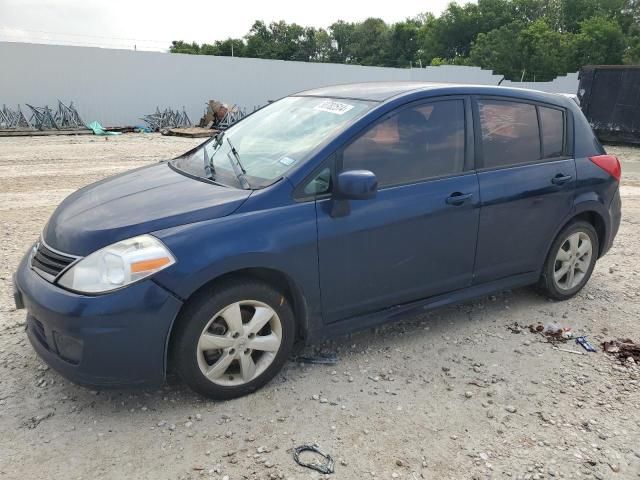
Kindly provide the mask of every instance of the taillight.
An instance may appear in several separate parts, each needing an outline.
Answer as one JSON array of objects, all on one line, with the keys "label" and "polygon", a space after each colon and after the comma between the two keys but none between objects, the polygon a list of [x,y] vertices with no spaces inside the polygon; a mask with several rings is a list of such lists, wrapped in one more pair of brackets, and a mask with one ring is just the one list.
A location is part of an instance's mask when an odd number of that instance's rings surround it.
[{"label": "taillight", "polygon": [[621,165],[618,159],[615,155],[600,155],[591,157],[590,158],[591,161],[608,173],[618,181],[620,180],[621,176]]}]

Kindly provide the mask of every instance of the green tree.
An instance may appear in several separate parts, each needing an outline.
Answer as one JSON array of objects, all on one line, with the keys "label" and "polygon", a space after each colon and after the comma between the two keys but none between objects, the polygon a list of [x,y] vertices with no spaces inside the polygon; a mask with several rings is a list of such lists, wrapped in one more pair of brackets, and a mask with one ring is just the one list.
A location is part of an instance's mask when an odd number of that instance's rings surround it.
[{"label": "green tree", "polygon": [[396,67],[407,67],[408,65],[415,64],[417,57],[420,25],[420,21],[415,19],[409,19],[405,21],[397,23],[391,26],[389,31],[388,58],[386,65]]},{"label": "green tree", "polygon": [[567,68],[570,46],[568,40],[569,36],[553,30],[544,20],[540,19],[527,25],[520,22],[516,22],[484,34],[479,34],[470,54],[470,63],[484,68],[491,69],[511,80],[543,81],[552,79],[559,74],[567,73]]},{"label": "green tree", "polygon": [[561,74],[567,73],[570,56],[570,34],[563,34],[551,28],[544,19],[538,19],[521,30],[518,35],[516,47],[520,57],[521,67],[525,74],[525,78],[530,81],[549,81]]},{"label": "green tree", "polygon": [[315,31],[315,47],[316,45],[315,56],[312,61],[323,62],[327,62],[331,61],[332,56],[334,49],[332,45],[333,40],[330,34],[327,30],[323,29],[319,29]]},{"label": "green tree", "polygon": [[190,44],[183,41],[172,41],[172,44],[169,49],[170,53],[200,54],[200,45],[195,42]]},{"label": "green tree", "polygon": [[520,53],[517,48],[519,36],[523,25],[519,22],[514,22],[486,33],[480,33],[477,37],[470,52],[469,60],[471,64],[492,70],[497,73],[503,75],[508,79],[520,79],[523,68]]},{"label": "green tree", "polygon": [[353,53],[352,55],[356,26],[354,23],[345,22],[340,20],[336,22],[329,27],[329,33],[335,45],[334,49],[332,44],[332,50],[330,60],[335,63],[353,63]]},{"label": "green tree", "polygon": [[629,37],[629,44],[623,58],[623,62],[628,65],[640,65],[640,35],[639,35]]},{"label": "green tree", "polygon": [[588,63],[638,63],[640,59],[640,0],[480,0],[463,4],[451,2],[439,17],[427,13],[390,25],[378,18],[370,18],[357,23],[338,21],[325,30],[282,21],[268,23],[256,21],[244,39],[230,39],[201,44],[173,41],[169,51],[176,53],[246,56],[257,58],[401,67],[436,65],[475,65],[494,70],[510,79],[543,80],[578,69]]},{"label": "green tree", "polygon": [[389,44],[389,30],[387,25],[382,19],[376,18],[368,18],[364,22],[356,24],[353,34],[350,54],[353,62],[362,65],[384,65],[388,62]]},{"label": "green tree", "polygon": [[595,17],[581,22],[579,33],[575,35],[572,44],[575,59],[573,65],[577,68],[584,65],[591,64],[621,64],[625,53],[626,41],[620,25],[613,20],[609,20],[603,17]]}]

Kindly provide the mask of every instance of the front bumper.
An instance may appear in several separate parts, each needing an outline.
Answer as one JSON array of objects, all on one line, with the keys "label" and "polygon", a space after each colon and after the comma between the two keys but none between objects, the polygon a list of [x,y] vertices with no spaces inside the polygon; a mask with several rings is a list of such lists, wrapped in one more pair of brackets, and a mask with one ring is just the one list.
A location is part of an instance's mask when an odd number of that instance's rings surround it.
[{"label": "front bumper", "polygon": [[27,335],[35,350],[46,363],[73,382],[91,386],[118,386],[148,384],[158,384],[164,381],[168,335],[172,324],[183,303],[150,279],[107,294],[96,296],[79,295],[60,288],[43,279],[30,268],[28,253],[21,262],[14,278],[16,305],[22,302],[27,310]]}]

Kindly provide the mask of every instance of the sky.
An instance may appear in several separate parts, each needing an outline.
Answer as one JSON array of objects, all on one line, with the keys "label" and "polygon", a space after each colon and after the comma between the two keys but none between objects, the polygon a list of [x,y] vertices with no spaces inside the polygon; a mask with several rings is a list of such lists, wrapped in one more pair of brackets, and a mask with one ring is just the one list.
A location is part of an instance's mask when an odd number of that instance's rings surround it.
[{"label": "sky", "polygon": [[172,40],[180,40],[212,43],[230,37],[242,37],[248,32],[255,20],[295,22],[304,26],[326,27],[338,20],[361,21],[369,17],[380,17],[389,24],[429,11],[438,16],[451,0],[400,0],[390,1],[322,0],[317,2],[285,0],[182,0],[169,2],[156,0],[0,0],[0,41],[10,41],[40,43],[70,44],[111,48],[124,48],[161,51],[167,49]]}]

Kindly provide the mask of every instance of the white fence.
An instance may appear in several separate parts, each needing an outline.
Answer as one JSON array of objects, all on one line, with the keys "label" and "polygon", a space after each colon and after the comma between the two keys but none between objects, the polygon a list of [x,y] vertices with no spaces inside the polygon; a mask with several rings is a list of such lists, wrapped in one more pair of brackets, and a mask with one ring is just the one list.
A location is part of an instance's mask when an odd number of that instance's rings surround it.
[{"label": "white fence", "polygon": [[[55,108],[58,98],[65,103],[73,101],[85,122],[96,120],[107,126],[142,125],[140,117],[154,111],[156,106],[180,109],[184,106],[192,121],[197,122],[204,110],[206,101],[213,99],[236,104],[250,111],[267,102],[298,91],[331,84],[366,81],[405,80],[497,85],[502,77],[476,67],[447,66],[407,69],[298,62],[146,52],[95,48],[0,42],[0,103],[14,107],[18,104],[49,105]],[[578,79],[575,73],[556,78],[553,82],[521,83],[505,81],[501,84],[561,93],[577,93]]]}]

